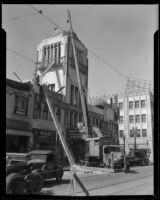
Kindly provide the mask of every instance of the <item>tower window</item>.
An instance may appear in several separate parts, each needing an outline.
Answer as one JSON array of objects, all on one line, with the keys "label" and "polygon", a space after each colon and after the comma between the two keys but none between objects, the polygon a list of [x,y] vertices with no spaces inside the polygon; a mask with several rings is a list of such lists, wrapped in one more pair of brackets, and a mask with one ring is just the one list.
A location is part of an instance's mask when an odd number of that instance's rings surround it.
[{"label": "tower window", "polygon": [[50,84],[49,86],[48,84],[48,89],[52,91],[55,91],[55,84]]}]

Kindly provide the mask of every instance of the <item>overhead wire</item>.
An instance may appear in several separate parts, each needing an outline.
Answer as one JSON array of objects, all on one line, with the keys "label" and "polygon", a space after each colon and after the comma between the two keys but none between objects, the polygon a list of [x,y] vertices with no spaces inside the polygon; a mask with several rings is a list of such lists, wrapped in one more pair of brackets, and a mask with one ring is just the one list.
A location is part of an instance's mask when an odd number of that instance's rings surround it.
[{"label": "overhead wire", "polygon": [[50,7],[49,5],[48,7],[46,7],[40,10],[38,10],[35,12],[28,14],[16,17],[14,17],[10,19],[4,21],[4,23],[7,23],[15,20],[19,20],[19,19],[27,17],[38,13],[41,12],[46,9]]},{"label": "overhead wire", "polygon": [[128,77],[115,68],[115,67],[105,60],[100,56],[92,50],[88,48],[88,50],[102,61],[115,71],[123,77],[127,79]]},{"label": "overhead wire", "polygon": [[26,57],[19,53],[14,50],[7,48],[7,50],[25,59],[35,64],[35,63],[36,62],[31,59]]},{"label": "overhead wire", "polygon": [[[126,79],[131,78],[133,77],[129,77],[127,76],[123,73],[116,69],[116,67],[115,67],[108,62],[103,58],[96,53],[92,50],[88,48],[88,52],[89,51],[98,58],[102,61],[109,67],[120,75],[124,78]],[[45,8],[41,10],[38,10],[38,9],[29,4],[30,7],[36,11],[37,12],[31,14],[34,14],[38,13],[40,14],[49,21],[57,27],[64,31],[65,31],[62,27],[57,24],[52,20],[50,18],[43,14],[42,10],[47,9]],[[136,79],[139,80],[143,80],[141,79]],[[31,61],[32,60],[28,59],[29,60]],[[23,57],[25,58],[24,55]],[[20,55],[19,53],[18,55]],[[13,53],[13,50],[12,51]]]},{"label": "overhead wire", "polygon": [[[65,30],[60,26],[55,23],[55,22],[45,15],[44,15],[42,11],[38,13],[41,15],[53,24],[57,27],[64,31],[67,31]],[[28,4],[30,7],[38,12],[38,9],[29,4]]]}]

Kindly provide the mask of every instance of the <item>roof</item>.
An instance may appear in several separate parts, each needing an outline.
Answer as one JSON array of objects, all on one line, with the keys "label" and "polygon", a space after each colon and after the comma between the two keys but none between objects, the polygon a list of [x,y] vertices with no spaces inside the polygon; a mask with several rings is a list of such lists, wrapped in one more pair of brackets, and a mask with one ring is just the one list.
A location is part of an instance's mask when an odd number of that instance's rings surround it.
[{"label": "roof", "polygon": [[54,152],[53,151],[45,150],[35,150],[31,151],[27,154],[45,154],[43,155],[48,154],[53,154]]},{"label": "roof", "polygon": [[25,91],[23,90],[27,91],[31,91],[30,90],[32,86],[33,85],[29,82],[27,83],[23,83],[15,81],[10,79],[6,79],[6,86],[7,86],[20,90]]}]

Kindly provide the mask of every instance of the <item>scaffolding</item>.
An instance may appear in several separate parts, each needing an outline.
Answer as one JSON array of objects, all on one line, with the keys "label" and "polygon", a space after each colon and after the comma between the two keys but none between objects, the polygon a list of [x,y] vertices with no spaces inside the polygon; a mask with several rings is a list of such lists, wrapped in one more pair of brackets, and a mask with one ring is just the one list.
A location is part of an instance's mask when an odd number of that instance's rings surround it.
[{"label": "scaffolding", "polygon": [[140,79],[132,78],[129,77],[127,80],[126,88],[125,89],[124,96],[137,95],[145,94],[148,93],[152,93],[153,95],[154,90],[153,92],[154,88],[153,90],[153,83],[152,81],[144,80]]}]

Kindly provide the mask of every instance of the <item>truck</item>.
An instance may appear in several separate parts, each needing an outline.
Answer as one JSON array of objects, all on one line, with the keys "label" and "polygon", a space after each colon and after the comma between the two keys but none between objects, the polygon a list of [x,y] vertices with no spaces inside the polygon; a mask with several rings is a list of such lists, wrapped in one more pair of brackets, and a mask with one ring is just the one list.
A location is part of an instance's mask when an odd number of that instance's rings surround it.
[{"label": "truck", "polygon": [[142,166],[149,165],[149,160],[146,149],[135,149],[137,150],[133,149],[130,149],[130,151],[128,155],[130,162],[131,166]]},{"label": "truck", "polygon": [[56,156],[53,151],[41,150],[34,150],[26,154],[16,153],[6,153],[7,157],[6,162],[6,193],[9,194],[36,194],[40,192],[42,187],[43,182],[47,179],[56,178],[56,181],[59,182],[62,180],[63,174],[63,170],[62,165],[57,161]]}]

